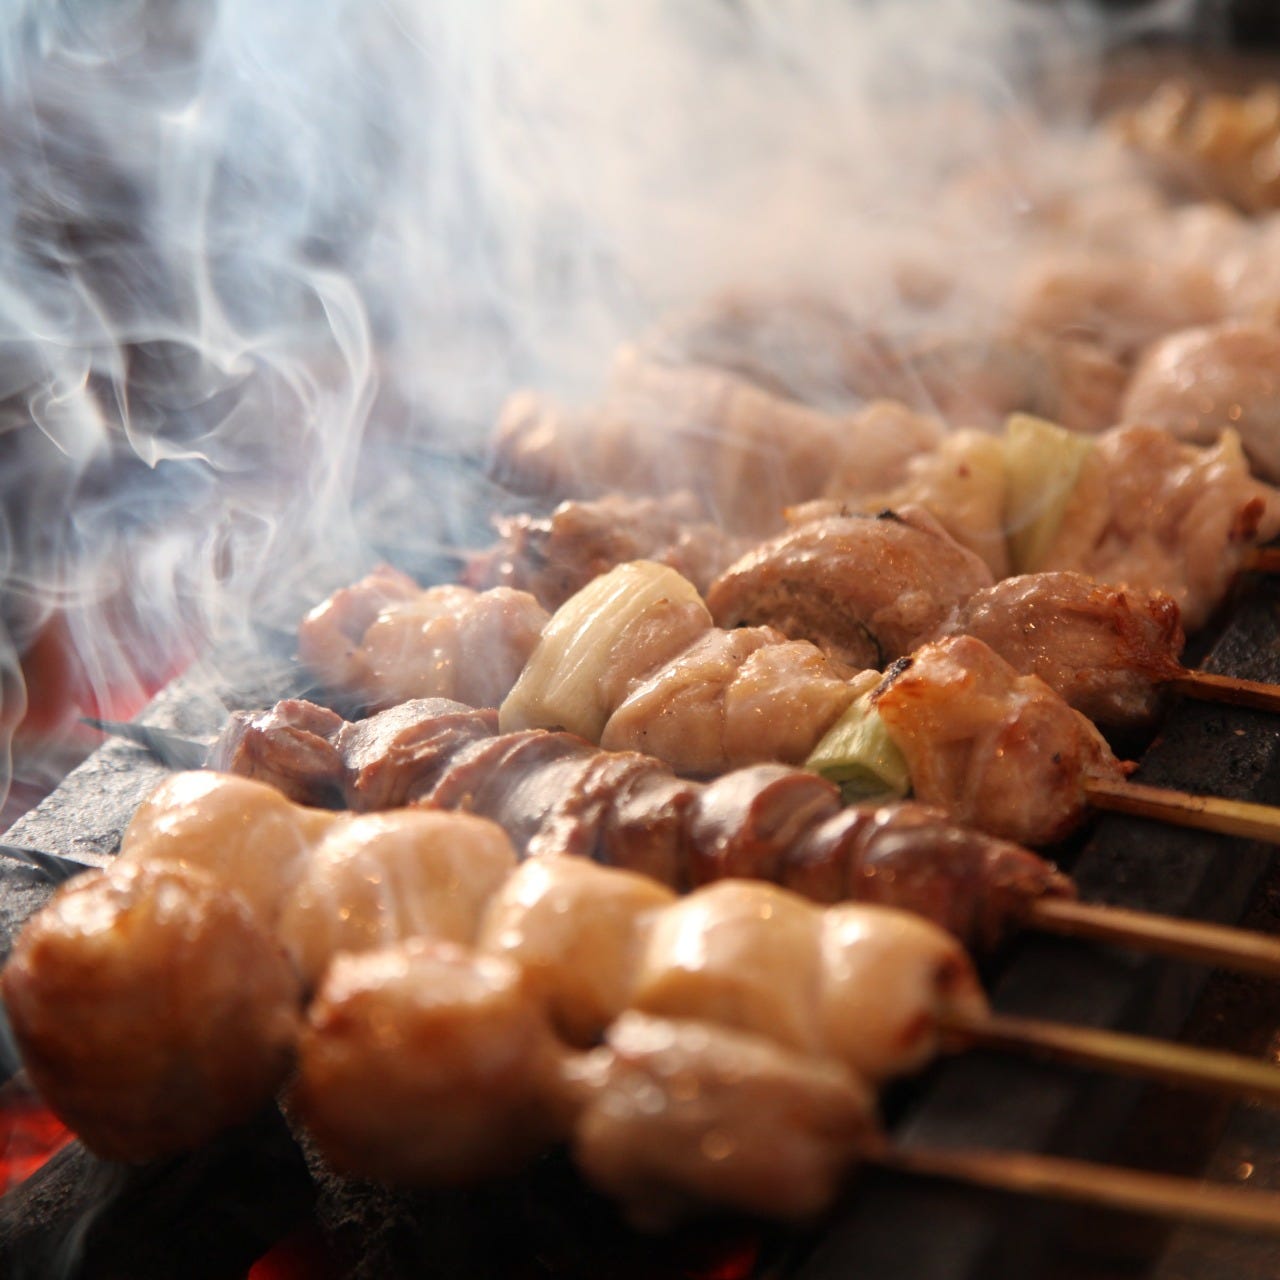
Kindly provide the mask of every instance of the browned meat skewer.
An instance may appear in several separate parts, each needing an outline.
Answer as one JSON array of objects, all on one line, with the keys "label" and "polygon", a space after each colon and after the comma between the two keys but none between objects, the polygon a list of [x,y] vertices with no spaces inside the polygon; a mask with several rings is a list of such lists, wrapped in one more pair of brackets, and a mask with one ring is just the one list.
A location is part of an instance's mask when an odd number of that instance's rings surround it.
[{"label": "browned meat skewer", "polygon": [[837,788],[812,773],[776,764],[736,770],[707,785],[684,780],[659,761],[631,752],[604,752],[574,735],[533,730],[496,736],[496,714],[429,699],[351,723],[307,702],[285,702],[260,715],[237,714],[210,756],[213,768],[270,781],[295,800],[340,802],[362,812],[412,802],[475,812],[504,826],[522,854],[573,853],[646,874],[681,890],[729,876],[771,880],[823,903],[854,899],[899,906],[925,915],[974,945],[989,946],[1018,923],[1041,895],[1070,895],[1070,884],[1051,864],[1014,844],[957,826],[937,810],[914,803],[842,808]]},{"label": "browned meat skewer", "polygon": [[750,540],[728,536],[719,526],[708,521],[691,493],[684,492],[665,498],[631,497],[615,493],[593,500],[564,501],[547,518],[521,514],[496,520],[499,541],[490,549],[472,556],[464,573],[466,584],[479,590],[502,585],[532,594],[545,609],[554,610],[587,583],[617,565],[641,558],[672,566],[704,593],[710,582],[750,547]]}]

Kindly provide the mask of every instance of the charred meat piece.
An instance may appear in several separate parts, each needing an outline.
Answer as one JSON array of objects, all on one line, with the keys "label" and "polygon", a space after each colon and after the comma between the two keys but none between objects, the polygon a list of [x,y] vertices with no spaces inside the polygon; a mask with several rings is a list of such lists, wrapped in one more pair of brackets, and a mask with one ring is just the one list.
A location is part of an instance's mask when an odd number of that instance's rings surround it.
[{"label": "charred meat piece", "polygon": [[918,912],[976,948],[991,948],[1024,918],[1028,904],[1043,896],[1072,896],[1072,883],[1051,864],[1018,845],[956,824],[942,810],[913,802],[841,808],[833,790],[821,779],[779,766],[758,766],[721,777],[701,791],[691,825],[690,855],[693,883],[705,883],[728,876],[772,880],[816,902],[864,901]]},{"label": "charred meat piece", "polygon": [[642,559],[670,565],[704,592],[714,577],[746,549],[745,541],[731,537],[705,519],[693,495],[686,492],[664,498],[632,497],[613,493],[591,501],[566,501],[544,518],[521,514],[496,520],[500,543],[472,557],[465,574],[467,585],[479,589],[503,586],[531,593],[545,609],[553,610],[592,580],[617,565]]},{"label": "charred meat piece", "polygon": [[1010,577],[974,594],[940,630],[939,637],[969,635],[985,643],[1021,674],[1038,676],[1076,710],[1104,729],[1150,727],[1159,711],[1161,684],[1183,672],[1179,659],[1184,640],[1178,607],[1172,598],[1161,593],[1105,587],[1078,573],[1062,571]]},{"label": "charred meat piece", "polygon": [[920,508],[907,507],[875,517],[833,516],[807,523],[762,544],[726,571],[712,586],[706,599],[718,626],[769,625],[794,638],[811,640],[826,652],[855,669],[878,667],[906,654],[936,632],[953,610],[975,592],[992,584],[991,572],[979,557],[956,543],[933,517]]},{"label": "charred meat piece", "polygon": [[1096,728],[1035,676],[1022,676],[979,640],[962,636],[928,644],[890,671],[873,698],[875,706],[894,742],[907,760],[915,796],[924,803],[940,806],[955,823],[975,826],[994,835],[1032,845],[1051,844],[1068,836],[1083,820],[1087,807],[1086,786],[1093,777],[1120,781],[1125,774]]},{"label": "charred meat piece", "polygon": [[209,754],[209,767],[270,783],[298,804],[334,807],[341,805],[361,811],[387,809],[405,804],[417,790],[432,786],[436,775],[463,743],[492,736],[498,728],[496,711],[474,709],[446,699],[411,700],[362,720],[349,723],[327,709],[302,700],[286,700],[261,713],[235,712]]}]

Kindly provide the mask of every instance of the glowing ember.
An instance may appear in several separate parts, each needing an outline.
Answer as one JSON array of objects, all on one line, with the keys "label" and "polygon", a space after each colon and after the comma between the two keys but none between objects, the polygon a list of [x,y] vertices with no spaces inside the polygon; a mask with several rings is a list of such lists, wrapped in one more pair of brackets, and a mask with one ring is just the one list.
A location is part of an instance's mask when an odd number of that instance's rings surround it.
[{"label": "glowing ember", "polygon": [[29,1177],[60,1149],[72,1140],[73,1136],[39,1100],[35,1094],[16,1081],[10,1081],[0,1089],[0,1185],[9,1190]]}]

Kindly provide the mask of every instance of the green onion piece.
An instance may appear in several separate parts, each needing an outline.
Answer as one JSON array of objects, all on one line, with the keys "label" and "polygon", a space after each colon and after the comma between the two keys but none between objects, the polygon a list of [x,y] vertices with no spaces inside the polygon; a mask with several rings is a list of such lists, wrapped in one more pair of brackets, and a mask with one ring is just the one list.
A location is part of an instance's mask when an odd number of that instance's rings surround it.
[{"label": "green onion piece", "polygon": [[872,703],[872,690],[868,691],[854,701],[840,718],[819,742],[804,765],[839,785],[846,801],[851,802],[881,795],[906,796],[910,790],[910,779],[906,762]]},{"label": "green onion piece", "polygon": [[1017,413],[1008,419],[1005,432],[1006,476],[1005,520],[1012,571],[1017,574],[1038,572],[1058,531],[1082,468],[1094,447],[1092,440],[1047,421]]}]

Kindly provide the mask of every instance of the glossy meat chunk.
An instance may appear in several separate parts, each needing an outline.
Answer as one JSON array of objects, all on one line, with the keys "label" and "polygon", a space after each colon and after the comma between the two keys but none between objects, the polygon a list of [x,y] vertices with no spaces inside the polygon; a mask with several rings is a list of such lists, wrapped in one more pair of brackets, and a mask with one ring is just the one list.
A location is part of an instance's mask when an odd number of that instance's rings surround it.
[{"label": "glossy meat chunk", "polygon": [[386,813],[347,816],[312,847],[303,870],[282,907],[277,933],[310,990],[314,988],[338,952],[364,952],[416,937],[468,944],[474,940],[483,911],[516,866],[516,853],[502,829],[492,822],[464,813],[441,814],[418,809],[401,809]]},{"label": "glossy meat chunk", "polygon": [[992,584],[991,572],[978,556],[957,544],[926,511],[909,507],[877,516],[833,516],[806,523],[760,545],[723,574],[708,591],[707,602],[718,626],[729,628],[744,625],[770,625],[794,639],[807,639],[854,669],[878,667],[907,653],[934,633],[955,607],[975,591]]},{"label": "glossy meat chunk", "polygon": [[1069,705],[1103,728],[1142,728],[1153,723],[1160,707],[1161,685],[1183,671],[1179,659],[1184,639],[1177,602],[1163,593],[1104,586],[1081,574],[1061,571],[1010,577],[972,595],[942,629],[941,635],[969,635],[985,643],[1021,674],[1038,676]]},{"label": "glossy meat chunk", "polygon": [[875,697],[875,705],[892,738],[907,760],[914,794],[920,801],[943,808],[952,821],[1027,845],[1050,844],[1067,836],[1084,819],[1087,803],[1085,784],[1094,777],[1120,781],[1124,773],[1095,727],[1034,676],[1021,676],[978,639],[957,637],[926,645],[889,673]]},{"label": "glossy meat chunk", "polygon": [[525,988],[519,968],[508,961],[445,943],[413,938],[396,946],[336,959],[310,1008],[300,1040],[295,1101],[327,1159],[339,1169],[404,1185],[454,1184],[518,1168],[557,1133],[562,1124],[549,1103],[561,1053],[539,1004]]},{"label": "glossy meat chunk", "polygon": [[1188,632],[1203,627],[1228,592],[1244,554],[1256,541],[1265,541],[1280,531],[1280,494],[1250,476],[1237,434],[1227,431],[1216,445],[1203,448],[1180,442],[1156,427],[1121,426],[1097,436],[1096,446],[1067,505],[1061,525],[1046,550],[1040,568],[1076,570],[1107,584],[1164,592],[1176,600]]},{"label": "glossy meat chunk", "polygon": [[857,1077],[833,1060],[787,1050],[766,1038],[704,1023],[627,1013],[610,1028],[605,1045],[591,1054],[577,1073],[582,1107],[570,1139],[575,1160],[592,1183],[619,1201],[628,1217],[641,1228],[663,1228],[707,1203],[785,1219],[802,1219],[817,1214],[832,1201],[849,1166],[878,1140],[874,1095]]},{"label": "glossy meat chunk", "polygon": [[852,701],[855,691],[849,683],[852,672],[807,641],[790,641],[770,627],[753,627],[727,631],[714,628],[636,686],[614,710],[601,733],[600,744],[608,750],[634,750],[657,756],[682,774],[707,776],[749,763],[773,760],[796,764],[806,759],[816,742]]},{"label": "glossy meat chunk", "polygon": [[160,863],[123,863],[72,881],[24,929],[0,978],[0,989],[30,1079],[53,1111],[99,1156],[120,1161],[152,1160],[199,1146],[230,1125],[244,1122],[271,1099],[290,1067],[301,1016],[302,993],[290,962],[241,897],[198,868]]},{"label": "glossy meat chunk", "polygon": [[1237,432],[1254,473],[1271,482],[1280,481],[1280,329],[1235,323],[1176,332],[1148,348],[1135,368],[1122,405],[1123,421],[1162,428],[1178,439],[1197,444],[1214,444],[1225,430]]}]

